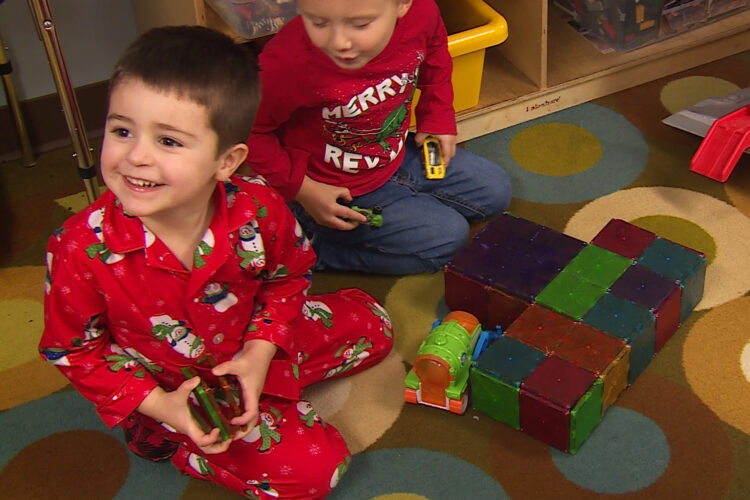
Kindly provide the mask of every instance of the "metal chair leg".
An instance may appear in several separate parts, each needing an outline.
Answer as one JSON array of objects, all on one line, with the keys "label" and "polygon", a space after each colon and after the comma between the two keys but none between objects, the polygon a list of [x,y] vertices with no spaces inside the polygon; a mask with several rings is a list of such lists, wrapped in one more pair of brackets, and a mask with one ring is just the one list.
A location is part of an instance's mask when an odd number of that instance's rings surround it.
[{"label": "metal chair leg", "polygon": [[73,86],[70,81],[56,29],[54,19],[49,4],[47,0],[27,0],[30,9],[36,24],[38,34],[43,43],[61,102],[62,108],[73,145],[79,175],[82,179],[89,203],[93,202],[99,196],[99,188],[97,178],[97,173],[92,156],[92,150],[89,145]]},{"label": "metal chair leg", "polygon": [[12,69],[11,61],[7,57],[1,34],[0,37],[0,73],[8,105],[12,113],[21,148],[21,156],[22,166],[29,167],[36,165],[36,160],[31,146],[25,121],[21,110],[18,101],[11,77]]}]

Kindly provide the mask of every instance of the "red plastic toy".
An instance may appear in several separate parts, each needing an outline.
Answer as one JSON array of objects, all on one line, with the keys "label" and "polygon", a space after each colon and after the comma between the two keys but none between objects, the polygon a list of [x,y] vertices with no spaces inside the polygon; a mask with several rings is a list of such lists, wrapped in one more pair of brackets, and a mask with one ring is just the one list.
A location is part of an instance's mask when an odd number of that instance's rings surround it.
[{"label": "red plastic toy", "polygon": [[748,105],[717,119],[712,125],[692,159],[690,170],[721,182],[725,182],[736,165],[746,148],[750,148],[750,105]]}]

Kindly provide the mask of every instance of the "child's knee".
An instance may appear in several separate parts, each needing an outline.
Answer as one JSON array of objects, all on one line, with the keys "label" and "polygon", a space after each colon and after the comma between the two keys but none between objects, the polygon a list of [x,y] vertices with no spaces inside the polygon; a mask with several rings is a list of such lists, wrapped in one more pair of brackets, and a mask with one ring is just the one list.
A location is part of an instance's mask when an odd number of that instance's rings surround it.
[{"label": "child's knee", "polygon": [[[378,360],[383,358],[391,351],[393,344],[393,328],[389,315],[383,306],[369,294],[359,289],[352,288],[339,291],[346,299],[355,303],[362,310],[361,315],[365,318],[370,318],[363,321],[358,321],[356,327],[361,332],[377,332],[368,336],[377,341],[373,346],[371,355],[376,357]],[[348,309],[353,310],[349,306]]]}]

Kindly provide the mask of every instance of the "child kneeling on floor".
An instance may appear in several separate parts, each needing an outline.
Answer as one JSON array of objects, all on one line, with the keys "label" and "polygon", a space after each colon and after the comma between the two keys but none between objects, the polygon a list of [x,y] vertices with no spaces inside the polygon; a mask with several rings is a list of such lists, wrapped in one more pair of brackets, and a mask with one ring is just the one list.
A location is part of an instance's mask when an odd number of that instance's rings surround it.
[{"label": "child kneeling on floor", "polygon": [[[128,446],[139,455],[155,461],[169,458],[185,474],[215,482],[242,495],[318,498],[329,494],[351,459],[345,441],[331,425],[324,425],[309,404],[299,399],[303,388],[322,379],[353,374],[380,362],[392,348],[392,331],[383,307],[363,291],[352,289],[319,296],[307,296],[315,253],[283,199],[260,180],[234,175],[249,153],[246,145],[259,97],[255,65],[244,49],[223,34],[201,27],[161,27],[145,33],[129,46],[112,73],[100,172],[108,189],[96,202],[64,223],[50,239],[47,253],[48,279],[45,288],[45,328],[39,347],[43,357],[57,366],[110,427],[122,426]],[[191,413],[191,393],[201,381],[219,387],[220,378],[238,381],[230,390],[239,393],[244,409],[229,420],[237,432],[223,440],[218,428],[204,431]],[[199,376],[186,379],[184,369],[191,369]]]}]

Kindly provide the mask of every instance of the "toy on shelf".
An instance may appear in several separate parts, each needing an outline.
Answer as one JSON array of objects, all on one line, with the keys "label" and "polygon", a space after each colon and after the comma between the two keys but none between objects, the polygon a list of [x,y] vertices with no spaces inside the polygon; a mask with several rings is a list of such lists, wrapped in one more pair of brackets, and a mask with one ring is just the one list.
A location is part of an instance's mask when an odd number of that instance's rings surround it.
[{"label": "toy on shelf", "polygon": [[422,148],[423,148],[423,158],[425,169],[425,174],[428,179],[441,179],[445,177],[445,167],[444,158],[439,140],[429,135],[424,141]]},{"label": "toy on shelf", "polygon": [[[211,387],[202,380],[192,392],[198,406],[193,405],[189,406],[192,415],[205,433],[209,432],[214,428],[218,428],[223,441],[230,440],[239,428],[228,421],[233,418],[239,416],[243,413],[241,402],[235,391],[231,386],[226,376],[218,376],[220,388]],[[187,380],[199,375],[192,367],[181,367],[182,374]],[[209,354],[204,358],[212,369],[215,365],[214,358]],[[227,405],[226,409],[219,401],[223,402]],[[229,416],[225,415],[225,411],[230,411]]]},{"label": "toy on shelf", "polygon": [[713,123],[691,161],[690,170],[720,182],[725,182],[738,162],[744,151],[750,147],[750,104],[717,119]]},{"label": "toy on shelf", "polygon": [[624,390],[633,383],[702,298],[707,262],[704,255],[620,219],[611,219],[589,244],[506,212],[489,222],[445,267],[445,301],[449,309],[469,312],[486,326],[501,326],[503,334],[480,352],[470,368],[470,395],[473,408],[567,453],[577,452]]},{"label": "toy on shelf", "polygon": [[405,380],[405,398],[406,402],[431,406],[447,410],[457,414],[464,414],[468,405],[468,396],[467,392],[470,365],[474,356],[475,349],[487,345],[490,332],[482,332],[481,324],[474,315],[461,311],[453,311],[444,318],[433,323],[431,331],[419,347],[416,359]]}]

